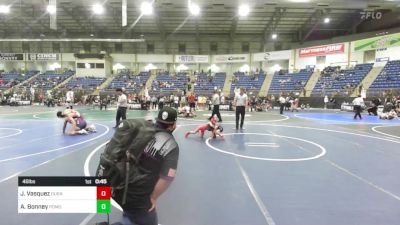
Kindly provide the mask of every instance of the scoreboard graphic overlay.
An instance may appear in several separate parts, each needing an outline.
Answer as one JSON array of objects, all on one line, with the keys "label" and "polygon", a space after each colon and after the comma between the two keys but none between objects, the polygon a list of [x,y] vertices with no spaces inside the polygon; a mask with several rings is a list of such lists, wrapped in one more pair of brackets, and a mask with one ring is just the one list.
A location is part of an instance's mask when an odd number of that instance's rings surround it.
[{"label": "scoreboard graphic overlay", "polygon": [[111,188],[107,179],[95,177],[18,177],[18,213],[111,213],[111,207],[110,200],[111,194]]}]

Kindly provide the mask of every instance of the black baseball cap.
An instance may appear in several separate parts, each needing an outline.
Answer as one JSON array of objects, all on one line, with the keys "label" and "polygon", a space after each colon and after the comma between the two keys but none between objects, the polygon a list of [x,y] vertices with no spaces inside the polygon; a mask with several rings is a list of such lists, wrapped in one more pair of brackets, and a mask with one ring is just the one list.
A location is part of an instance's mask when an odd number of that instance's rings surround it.
[{"label": "black baseball cap", "polygon": [[158,114],[157,121],[161,123],[168,124],[172,124],[176,122],[177,120],[177,112],[174,108],[168,107],[163,107],[159,112]]}]

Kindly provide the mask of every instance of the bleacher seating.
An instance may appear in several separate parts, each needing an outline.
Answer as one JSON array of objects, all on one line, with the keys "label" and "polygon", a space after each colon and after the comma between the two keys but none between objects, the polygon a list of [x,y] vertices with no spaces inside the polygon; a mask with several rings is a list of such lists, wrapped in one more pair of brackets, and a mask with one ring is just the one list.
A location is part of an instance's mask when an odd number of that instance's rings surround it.
[{"label": "bleacher seating", "polygon": [[216,73],[212,78],[208,77],[207,74],[197,74],[196,77],[196,81],[194,85],[194,92],[198,95],[203,95],[208,96],[212,94],[215,89],[220,90],[222,90],[225,82],[226,77],[226,73]]},{"label": "bleacher seating", "polygon": [[313,72],[313,69],[302,69],[297,73],[287,73],[287,71],[280,71],[275,73],[271,83],[270,90],[269,88],[268,94],[278,95],[282,92],[288,93],[295,92],[301,92],[309,79]]},{"label": "bleacher seating", "polygon": [[376,95],[382,93],[382,91],[390,89],[399,89],[400,87],[400,60],[395,60],[397,61],[389,61],[385,66],[381,72],[371,85],[368,90],[368,94],[372,95]]},{"label": "bleacher seating", "polygon": [[38,71],[29,71],[25,74],[21,74],[16,72],[7,72],[0,74],[0,90],[5,90],[10,88],[30,78],[40,72]]},{"label": "bleacher seating", "polygon": [[188,82],[188,77],[186,73],[178,73],[176,76],[172,76],[166,73],[162,73],[162,74],[157,75],[156,79],[153,82],[151,90],[149,90],[150,93],[155,94],[164,93],[166,94],[173,93],[179,90],[181,91],[186,89],[186,86],[185,86]]},{"label": "bleacher seating", "polygon": [[70,79],[66,85],[67,88],[74,88],[79,87],[85,89],[94,89],[101,85],[106,79],[104,78],[86,77],[78,77],[76,78]]},{"label": "bleacher seating", "polygon": [[252,75],[245,75],[245,74],[241,72],[236,72],[238,73],[234,73],[234,77],[231,86],[231,90],[230,92],[233,97],[235,88],[239,88],[241,87],[245,88],[248,92],[250,91],[257,92],[260,90],[263,83],[265,79],[266,75],[263,73],[256,74]]},{"label": "bleacher seating", "polygon": [[63,73],[57,73],[54,71],[47,71],[43,74],[41,74],[36,77],[32,80],[23,86],[28,87],[32,86],[35,88],[46,90],[50,90],[52,89],[62,82],[75,74],[75,71],[68,70]]},{"label": "bleacher seating", "polygon": [[146,83],[150,76],[151,75],[147,72],[142,72],[137,75],[134,75],[129,72],[123,72],[125,73],[120,73],[117,77],[113,79],[108,87],[108,91],[114,91],[115,88],[125,88],[125,90],[130,92],[135,91],[135,92],[140,91],[140,90]]},{"label": "bleacher seating", "polygon": [[326,95],[330,96],[336,92],[340,93],[346,96],[350,94],[352,90],[360,84],[360,83],[370,71],[373,66],[372,62],[367,64],[357,64],[353,69],[340,70],[338,69],[333,71],[329,70],[326,73],[322,74],[312,92],[311,96],[322,96]]}]

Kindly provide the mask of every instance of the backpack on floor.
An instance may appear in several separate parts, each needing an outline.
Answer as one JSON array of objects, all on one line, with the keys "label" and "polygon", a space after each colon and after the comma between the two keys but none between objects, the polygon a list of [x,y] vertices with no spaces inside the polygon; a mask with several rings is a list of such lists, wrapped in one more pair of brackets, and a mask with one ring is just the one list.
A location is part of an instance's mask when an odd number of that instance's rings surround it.
[{"label": "backpack on floor", "polygon": [[124,192],[122,202],[117,203],[124,205],[126,201],[126,197],[128,184],[132,184],[146,176],[139,167],[139,160],[145,148],[154,137],[157,132],[162,132],[163,130],[156,128],[152,122],[141,119],[129,119],[123,121],[116,130],[112,138],[107,145],[100,157],[100,161],[95,176],[108,178],[113,190],[119,190],[124,189]]}]

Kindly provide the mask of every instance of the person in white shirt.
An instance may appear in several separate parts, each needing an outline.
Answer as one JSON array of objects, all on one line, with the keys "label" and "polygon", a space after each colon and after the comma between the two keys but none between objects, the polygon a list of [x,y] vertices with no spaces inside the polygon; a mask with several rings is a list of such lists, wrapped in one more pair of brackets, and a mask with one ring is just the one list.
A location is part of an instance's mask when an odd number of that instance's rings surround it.
[{"label": "person in white shirt", "polygon": [[116,91],[118,96],[117,107],[116,122],[116,126],[113,128],[117,128],[119,126],[121,118],[124,120],[126,119],[126,111],[128,106],[127,101],[127,97],[123,92],[121,88],[117,88]]},{"label": "person in white shirt", "polygon": [[354,118],[355,119],[356,119],[358,115],[360,119],[362,119],[361,114],[362,109],[362,105],[364,105],[364,102],[362,97],[360,96],[362,95],[358,95],[358,97],[354,99],[352,103],[353,103],[355,113]]},{"label": "person in white shirt", "polygon": [[282,93],[279,98],[280,108],[280,114],[283,114],[284,108],[286,104],[286,99],[283,95]]},{"label": "person in white shirt", "polygon": [[236,130],[238,130],[239,126],[239,116],[241,117],[240,128],[241,130],[245,129],[243,127],[246,108],[246,107],[248,104],[248,98],[246,94],[244,92],[244,88],[240,88],[240,92],[239,94],[235,96],[233,104],[236,108]]},{"label": "person in white shirt", "polygon": [[70,90],[66,93],[66,97],[67,107],[69,107],[70,109],[74,108],[72,106],[74,102],[74,91],[73,93],[72,89],[68,89]]},{"label": "person in white shirt", "polygon": [[325,95],[324,100],[324,109],[327,109],[327,105],[329,101],[329,99],[327,95]]},{"label": "person in white shirt", "polygon": [[211,120],[211,119],[214,115],[218,115],[217,116],[219,120],[218,122],[222,122],[222,120],[221,115],[219,110],[220,102],[220,96],[218,92],[218,91],[215,90],[211,100],[213,107],[212,113],[210,117],[207,119]]}]

